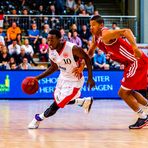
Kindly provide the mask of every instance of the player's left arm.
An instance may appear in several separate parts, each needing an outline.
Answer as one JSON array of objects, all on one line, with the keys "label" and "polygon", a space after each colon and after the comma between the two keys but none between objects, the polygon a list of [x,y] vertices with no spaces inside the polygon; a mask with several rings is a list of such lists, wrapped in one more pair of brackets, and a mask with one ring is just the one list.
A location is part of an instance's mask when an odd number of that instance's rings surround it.
[{"label": "player's left arm", "polygon": [[120,37],[124,37],[123,36],[128,40],[132,47],[134,52],[135,57],[141,57],[141,51],[142,50],[138,49],[137,43],[136,45],[136,41],[132,32],[130,29],[124,28],[126,29],[112,30],[106,30],[102,31],[102,38],[103,42],[107,44],[110,43],[111,40],[116,39]]},{"label": "player's left arm", "polygon": [[95,83],[92,76],[92,66],[91,61],[89,57],[84,51],[82,48],[75,46],[74,45],[72,52],[73,50],[73,56],[76,56],[82,59],[84,59],[85,62],[88,69],[88,78],[87,85],[90,85],[90,89],[95,86]]}]

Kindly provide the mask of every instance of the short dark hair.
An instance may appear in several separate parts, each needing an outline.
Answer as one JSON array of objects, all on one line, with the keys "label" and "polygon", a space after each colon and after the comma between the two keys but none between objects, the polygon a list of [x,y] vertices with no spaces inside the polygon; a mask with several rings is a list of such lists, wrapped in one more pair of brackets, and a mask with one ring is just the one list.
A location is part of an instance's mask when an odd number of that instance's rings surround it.
[{"label": "short dark hair", "polygon": [[102,24],[103,23],[104,25],[104,19],[99,15],[95,15],[91,17],[90,21],[94,20],[100,24]]},{"label": "short dark hair", "polygon": [[49,34],[54,35],[56,35],[57,38],[61,38],[61,34],[59,30],[53,29],[49,31]]}]

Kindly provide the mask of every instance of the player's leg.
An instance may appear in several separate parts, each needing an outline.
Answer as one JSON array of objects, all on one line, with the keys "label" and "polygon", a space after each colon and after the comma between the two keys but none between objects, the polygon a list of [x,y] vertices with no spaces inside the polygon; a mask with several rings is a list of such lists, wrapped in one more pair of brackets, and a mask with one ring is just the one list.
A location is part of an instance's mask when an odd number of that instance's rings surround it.
[{"label": "player's leg", "polygon": [[148,100],[142,95],[138,92],[136,91],[132,91],[132,95],[135,97],[138,102],[139,103],[144,106],[148,107]]},{"label": "player's leg", "polygon": [[89,113],[91,109],[91,107],[93,103],[93,98],[91,97],[85,97],[83,98],[77,98],[69,102],[68,103],[67,105],[75,104],[83,108],[84,108],[85,113]]},{"label": "player's leg", "polygon": [[44,119],[54,115],[57,111],[59,108],[55,101],[50,105],[50,107],[46,109],[46,111],[40,114],[36,114],[34,118],[30,123],[28,126],[29,129],[35,129],[39,127],[40,122],[44,120]]},{"label": "player's leg", "polygon": [[118,93],[121,98],[127,103],[132,110],[136,112],[139,117],[136,123],[132,125],[129,126],[130,129],[139,129],[147,125],[148,123],[148,117],[144,111],[143,111],[134,95],[133,94],[132,92],[134,91],[121,87],[120,88],[120,89]]}]

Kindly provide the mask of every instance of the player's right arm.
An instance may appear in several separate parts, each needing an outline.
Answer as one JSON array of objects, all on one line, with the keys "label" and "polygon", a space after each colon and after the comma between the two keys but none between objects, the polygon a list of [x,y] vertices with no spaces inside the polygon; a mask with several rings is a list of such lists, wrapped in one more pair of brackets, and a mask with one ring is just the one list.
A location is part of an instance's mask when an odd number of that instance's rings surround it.
[{"label": "player's right arm", "polygon": [[51,65],[47,70],[40,74],[41,75],[36,76],[36,79],[39,80],[46,77],[50,75],[59,69],[58,68],[57,64],[55,64],[55,63],[51,61]]},{"label": "player's right arm", "polygon": [[96,47],[95,38],[93,35],[92,39],[92,43],[91,41],[90,47],[88,51],[88,55],[91,59],[93,57]]}]

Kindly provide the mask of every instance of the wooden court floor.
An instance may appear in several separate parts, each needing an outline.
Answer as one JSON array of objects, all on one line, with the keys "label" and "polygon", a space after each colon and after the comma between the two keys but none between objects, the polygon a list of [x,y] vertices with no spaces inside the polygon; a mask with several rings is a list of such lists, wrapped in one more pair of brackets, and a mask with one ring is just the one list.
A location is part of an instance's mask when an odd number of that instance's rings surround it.
[{"label": "wooden court floor", "polygon": [[85,114],[82,108],[75,105],[68,106],[65,108],[58,111],[56,115],[43,121],[39,129],[33,130],[28,130],[27,127],[28,124],[32,119],[35,113],[40,113],[44,111],[48,106],[52,102],[47,100],[35,101],[28,100],[30,101],[0,101],[0,148],[148,148],[148,127],[138,130],[129,130],[128,126],[136,121],[136,117],[135,115],[122,100],[106,100],[94,101],[91,112],[89,114]]}]

